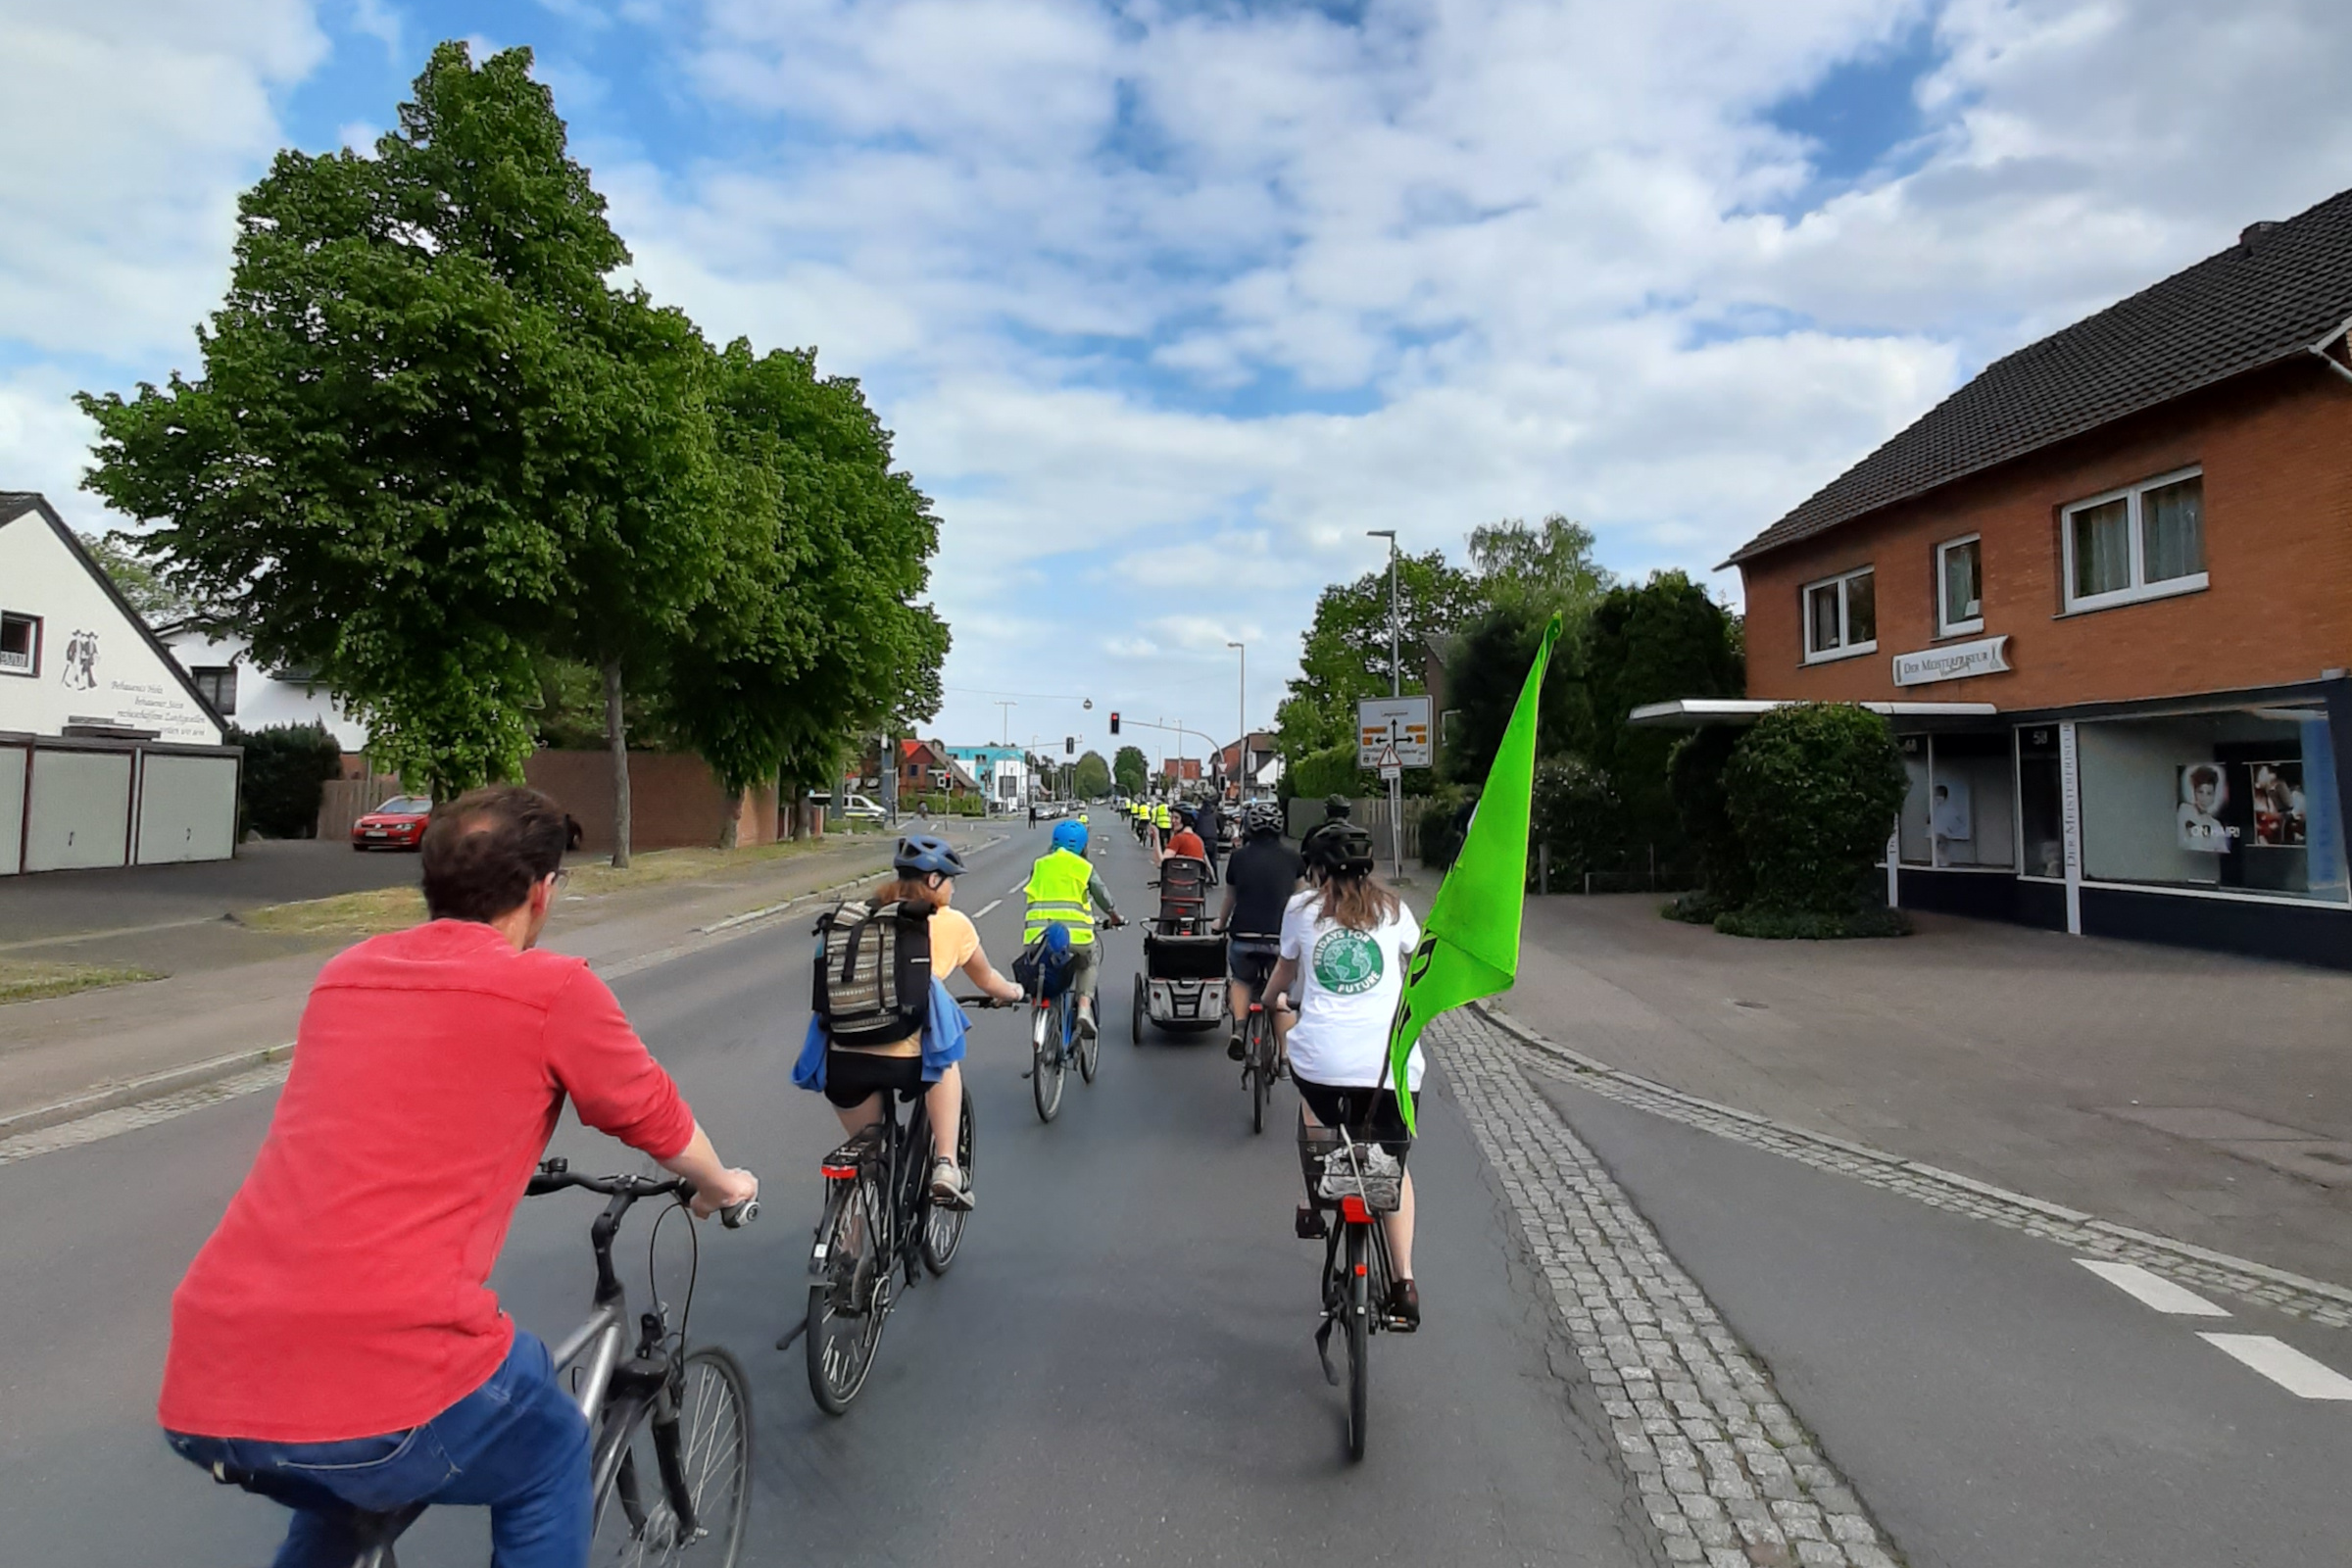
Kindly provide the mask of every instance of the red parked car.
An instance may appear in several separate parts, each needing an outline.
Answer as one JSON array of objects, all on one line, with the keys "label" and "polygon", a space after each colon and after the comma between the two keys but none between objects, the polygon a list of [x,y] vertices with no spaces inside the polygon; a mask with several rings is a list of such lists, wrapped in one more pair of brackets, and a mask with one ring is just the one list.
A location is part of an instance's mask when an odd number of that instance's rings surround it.
[{"label": "red parked car", "polygon": [[352,845],[357,852],[374,848],[420,849],[422,834],[433,804],[428,797],[397,796],[358,818],[352,829]]}]

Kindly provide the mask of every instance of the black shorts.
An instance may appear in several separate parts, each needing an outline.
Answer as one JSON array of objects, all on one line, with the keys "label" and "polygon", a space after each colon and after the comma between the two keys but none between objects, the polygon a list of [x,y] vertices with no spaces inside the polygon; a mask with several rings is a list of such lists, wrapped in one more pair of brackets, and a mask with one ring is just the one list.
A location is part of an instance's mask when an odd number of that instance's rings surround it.
[{"label": "black shorts", "polygon": [[912,1102],[926,1090],[920,1056],[886,1056],[867,1052],[829,1049],[826,1054],[824,1096],[831,1103],[844,1109],[855,1108],[866,1102],[875,1094],[896,1091],[903,1102]]},{"label": "black shorts", "polygon": [[1264,988],[1279,960],[1279,942],[1233,938],[1228,943],[1229,975],[1234,982],[1246,987],[1262,1002]]},{"label": "black shorts", "polygon": [[1345,1127],[1353,1138],[1378,1143],[1400,1159],[1410,1147],[1411,1135],[1407,1132],[1393,1088],[1322,1085],[1293,1076],[1302,1103],[1325,1127]]}]

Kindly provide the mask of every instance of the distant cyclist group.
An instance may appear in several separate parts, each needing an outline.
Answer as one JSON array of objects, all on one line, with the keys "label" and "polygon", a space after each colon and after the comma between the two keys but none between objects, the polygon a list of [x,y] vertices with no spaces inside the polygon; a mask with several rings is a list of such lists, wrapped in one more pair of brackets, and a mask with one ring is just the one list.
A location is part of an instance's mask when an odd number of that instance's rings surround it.
[{"label": "distant cyclist group", "polygon": [[[328,962],[315,984],[270,1130],[247,1177],[176,1291],[159,1414],[170,1446],[208,1472],[292,1508],[278,1568],[388,1563],[397,1529],[430,1503],[487,1506],[496,1568],[579,1568],[615,1529],[626,1560],[660,1560],[720,1530],[713,1562],[733,1562],[742,1511],[714,1526],[676,1472],[686,1327],[651,1313],[637,1360],[620,1363],[610,1322],[554,1349],[506,1316],[487,1281],[525,1193],[584,1185],[613,1198],[596,1232],[599,1310],[621,1317],[609,1249],[628,1202],[656,1195],[733,1221],[757,1211],[758,1179],[729,1165],[588,963],[538,946],[564,876],[564,812],[535,790],[494,786],[437,808],[420,847],[426,923],[363,942]],[[832,1104],[847,1142],[829,1157],[809,1323],[849,1320],[871,1351],[893,1268],[944,1270],[975,1200],[962,1006],[1065,998],[1088,1047],[1100,1032],[1101,930],[1125,923],[1104,883],[1086,816],[1058,820],[1023,886],[1023,950],[1009,979],[989,960],[973,918],[954,906],[963,855],[934,833],[899,839],[889,880],[818,919],[809,1022],[792,1075]],[[1162,879],[1187,861],[1220,883],[1228,1056],[1246,1063],[1247,1030],[1270,1017],[1274,1075],[1297,1085],[1302,1144],[1389,1173],[1395,1196],[1368,1208],[1309,1168],[1298,1233],[1322,1237],[1324,1207],[1374,1238],[1387,1288],[1368,1309],[1390,1330],[1419,1326],[1408,1141],[1390,1077],[1388,1035],[1420,928],[1375,869],[1370,836],[1336,808],[1293,848],[1279,805],[1243,806],[1238,845],[1219,878],[1226,819],[1216,806],[1137,801],[1123,809]],[[544,1152],[567,1100],[580,1120],[653,1158],[672,1179],[571,1177]],[[1346,1316],[1344,1266],[1327,1259],[1326,1335]],[[631,1460],[627,1429],[649,1414],[657,1463]],[[906,1143],[904,1212],[873,1172],[900,1170]],[[633,1401],[617,1422],[597,1414],[608,1386]],[[910,1252],[881,1252],[906,1220]],[[892,1101],[918,1108],[902,1139]],[[1361,1449],[1360,1367],[1350,1433]],[[1418,1092],[1424,1064],[1415,1050],[1405,1087]],[[812,1330],[811,1384],[826,1397]],[[828,1236],[843,1266],[823,1271]]]}]

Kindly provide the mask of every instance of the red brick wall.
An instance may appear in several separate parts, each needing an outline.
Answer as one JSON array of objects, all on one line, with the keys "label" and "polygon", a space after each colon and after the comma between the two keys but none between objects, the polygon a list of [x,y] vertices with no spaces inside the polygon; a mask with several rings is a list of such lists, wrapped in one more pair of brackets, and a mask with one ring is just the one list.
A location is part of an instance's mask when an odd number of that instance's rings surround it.
[{"label": "red brick wall", "polygon": [[[2267,371],[2086,435],[1744,564],[1748,695],[1763,698],[1991,702],[2006,710],[2179,695],[2313,680],[2327,667],[2352,666],[2352,386],[2313,362]],[[2205,591],[2067,616],[2062,612],[2061,506],[2189,465],[2202,465],[2205,549],[2210,585]],[[1982,534],[1984,630],[1950,642],[2007,634],[2009,672],[1898,689],[1891,678],[1891,656],[1935,647],[1934,546],[1971,532]],[[1800,602],[1802,585],[1864,564],[1876,566],[1877,653],[1804,665]]]},{"label": "red brick wall", "polygon": [[[695,756],[631,751],[629,758],[633,851],[712,846],[720,844],[727,813],[726,796],[707,764]],[[525,764],[525,781],[553,798],[582,823],[587,851],[611,851],[613,825],[610,755],[602,751],[542,751],[535,752]],[[776,841],[779,818],[774,789],[770,787],[746,792],[738,823],[737,845],[745,847]]]}]

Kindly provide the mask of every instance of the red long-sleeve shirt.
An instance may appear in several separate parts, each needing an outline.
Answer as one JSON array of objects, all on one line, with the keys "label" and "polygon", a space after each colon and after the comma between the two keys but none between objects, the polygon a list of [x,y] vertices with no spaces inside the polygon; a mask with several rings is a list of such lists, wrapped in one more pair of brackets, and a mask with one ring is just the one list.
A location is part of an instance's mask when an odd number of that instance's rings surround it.
[{"label": "red long-sleeve shirt", "polygon": [[514,1330],[486,1284],[517,1203],[568,1093],[583,1121],[663,1160],[690,1143],[694,1118],[668,1075],[648,1054],[608,987],[578,957],[516,950],[492,927],[443,919],[362,943],[326,964],[313,990],[270,1132],[242,1187],[176,1292],[159,1416],[169,1431],[277,1442],[326,1442],[401,1431],[427,1421],[483,1384],[507,1356]]}]

